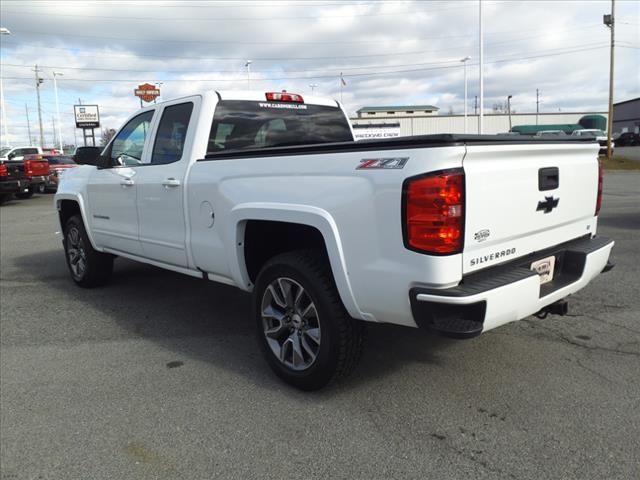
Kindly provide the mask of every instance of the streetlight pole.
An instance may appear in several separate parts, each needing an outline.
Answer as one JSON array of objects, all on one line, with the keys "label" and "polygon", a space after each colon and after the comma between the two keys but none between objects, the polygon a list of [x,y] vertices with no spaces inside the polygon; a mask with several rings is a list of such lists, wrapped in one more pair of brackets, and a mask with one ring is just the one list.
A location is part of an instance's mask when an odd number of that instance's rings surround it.
[{"label": "streetlight pole", "polygon": [[480,89],[479,96],[479,116],[478,133],[481,134],[483,133],[483,125],[484,95],[483,86],[484,82],[483,77],[483,28],[482,5],[482,0],[479,0],[479,91]]},{"label": "streetlight pole", "polygon": [[511,131],[512,125],[511,110],[511,106],[510,101],[513,96],[512,95],[508,95],[507,100],[507,105],[509,120],[509,131]]},{"label": "streetlight pole", "polygon": [[39,121],[40,145],[41,148],[44,147],[44,139],[42,119],[42,115],[40,97],[40,84],[44,81],[39,75],[40,70],[36,64],[34,70],[35,74],[35,78],[37,97],[38,115]]},{"label": "streetlight pole", "polygon": [[26,102],[25,105],[25,110],[27,123],[28,135],[28,140],[27,144],[30,145],[31,145],[32,140],[30,124],[29,113],[28,108]]},{"label": "streetlight pole", "polygon": [[[0,75],[0,106],[2,113],[3,133],[3,137],[5,145],[9,147],[9,138],[7,121],[6,110],[6,105],[4,100],[3,81]],[[2,27],[0,30],[0,35],[10,35],[11,33],[9,29]],[[2,62],[0,57],[0,66]]]},{"label": "streetlight pole", "polygon": [[52,72],[53,76],[54,89],[56,106],[57,124],[57,128],[59,147],[60,153],[63,153],[63,144],[61,132],[61,121],[59,107],[59,99],[58,94],[56,76],[63,76],[63,73],[57,72]]},{"label": "streetlight pole", "polygon": [[[160,86],[164,85],[163,84],[163,82],[155,82],[156,89],[157,88],[160,92]],[[157,97],[155,97],[154,100],[154,104],[158,103],[157,102]]]},{"label": "streetlight pole", "polygon": [[247,85],[249,90],[251,90],[250,81],[250,66],[252,63],[252,61],[251,60],[247,60],[245,64],[245,66],[247,70]]},{"label": "streetlight pole", "polygon": [[467,133],[467,96],[468,91],[467,84],[467,61],[471,59],[470,55],[465,57],[466,58],[460,59],[464,67],[464,133]]},{"label": "streetlight pole", "polygon": [[607,160],[611,160],[613,152],[612,145],[613,105],[614,81],[614,61],[615,19],[614,12],[615,4],[615,0],[611,0],[611,15],[604,15],[603,22],[606,26],[610,28],[610,61],[609,84],[609,99],[608,110],[607,133]]}]

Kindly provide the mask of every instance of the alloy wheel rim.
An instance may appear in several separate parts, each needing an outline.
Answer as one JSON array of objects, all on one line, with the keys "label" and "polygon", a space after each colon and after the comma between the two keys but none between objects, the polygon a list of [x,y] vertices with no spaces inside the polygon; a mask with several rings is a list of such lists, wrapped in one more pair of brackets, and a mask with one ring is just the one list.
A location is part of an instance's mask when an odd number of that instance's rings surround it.
[{"label": "alloy wheel rim", "polygon": [[261,307],[261,313],[264,335],[271,350],[277,359],[285,366],[297,371],[304,370],[312,366],[316,360],[319,352],[321,337],[321,331],[318,313],[312,298],[304,288],[295,280],[285,277],[279,277],[271,282],[266,288],[262,298]]},{"label": "alloy wheel rim", "polygon": [[76,278],[82,278],[86,270],[87,263],[84,242],[77,227],[71,227],[67,234],[67,254],[71,271]]}]

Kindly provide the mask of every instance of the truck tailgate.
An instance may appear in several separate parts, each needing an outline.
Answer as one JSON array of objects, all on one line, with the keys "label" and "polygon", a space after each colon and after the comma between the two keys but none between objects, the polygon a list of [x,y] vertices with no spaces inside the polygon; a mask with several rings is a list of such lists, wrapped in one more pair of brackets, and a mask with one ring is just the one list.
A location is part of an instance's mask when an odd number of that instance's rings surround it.
[{"label": "truck tailgate", "polygon": [[595,213],[598,184],[598,145],[573,143],[535,145],[528,143],[524,144],[490,145],[469,145],[463,162],[466,180],[466,205],[465,236],[463,256],[463,273],[468,273],[509,261],[517,258],[594,232],[596,225]]}]

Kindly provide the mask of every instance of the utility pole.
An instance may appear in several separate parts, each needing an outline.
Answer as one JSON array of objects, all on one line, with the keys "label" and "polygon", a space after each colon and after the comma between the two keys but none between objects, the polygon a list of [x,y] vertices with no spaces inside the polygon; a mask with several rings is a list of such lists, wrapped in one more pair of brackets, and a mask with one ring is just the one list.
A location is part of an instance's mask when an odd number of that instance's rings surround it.
[{"label": "utility pole", "polygon": [[610,28],[610,61],[609,84],[609,98],[608,111],[607,134],[607,159],[610,161],[612,157],[612,135],[613,113],[614,76],[614,49],[615,17],[614,12],[615,4],[615,0],[611,0],[611,14],[603,16],[603,23]]},{"label": "utility pole", "polygon": [[464,133],[467,134],[467,117],[468,103],[467,96],[468,92],[467,83],[467,61],[471,59],[470,55],[460,60],[463,64],[464,72]]},{"label": "utility pole", "polygon": [[247,84],[248,90],[251,90],[250,79],[250,66],[252,63],[252,61],[251,60],[247,60],[245,64],[245,66],[247,70]]},{"label": "utility pole", "polygon": [[539,106],[539,89],[536,89],[536,125],[538,125]]},{"label": "utility pole", "polygon": [[42,119],[42,115],[40,97],[40,85],[43,81],[43,79],[39,77],[39,70],[36,64],[34,69],[35,75],[37,98],[38,113],[39,123],[40,143],[40,147],[44,147],[44,137]]},{"label": "utility pole", "polygon": [[[3,81],[2,77],[0,75],[0,102],[1,116],[3,127],[3,140],[5,145],[8,146],[10,145],[9,140],[8,126],[6,112],[6,104],[4,100]],[[11,33],[9,29],[4,27],[0,27],[0,35],[10,35]],[[0,66],[2,63],[2,50],[0,50]]]},{"label": "utility pole", "polygon": [[482,0],[479,0],[479,88],[480,102],[479,109],[480,107],[479,118],[479,134],[483,134],[483,116],[484,96],[483,85],[484,87],[483,72],[483,61],[484,57],[483,52],[483,28],[482,5]]},{"label": "utility pole", "polygon": [[507,105],[509,121],[509,131],[511,131],[512,126],[511,107],[511,101],[512,95],[508,95],[507,100]]},{"label": "utility pole", "polygon": [[474,115],[477,115],[478,103],[478,98],[477,94],[474,98]]},{"label": "utility pole", "polygon": [[29,114],[28,108],[26,103],[25,105],[25,110],[27,123],[28,133],[28,140],[27,144],[30,145],[32,144],[32,137],[30,125]]},{"label": "utility pole", "polygon": [[53,141],[52,145],[54,145],[54,146],[58,143],[57,141],[56,128],[56,124],[54,116],[51,116],[52,128],[53,128],[52,133],[53,131]]}]

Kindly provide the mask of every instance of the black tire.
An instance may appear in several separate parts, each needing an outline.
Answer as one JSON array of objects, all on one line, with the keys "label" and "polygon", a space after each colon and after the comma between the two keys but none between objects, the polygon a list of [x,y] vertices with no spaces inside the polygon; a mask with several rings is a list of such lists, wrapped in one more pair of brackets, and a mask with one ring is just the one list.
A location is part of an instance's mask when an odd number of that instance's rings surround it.
[{"label": "black tire", "polygon": [[90,242],[80,215],[74,215],[68,219],[65,225],[63,242],[66,262],[73,281],[81,287],[90,288],[101,286],[106,284],[109,280],[112,274],[114,257],[112,255],[99,252],[94,249]]},{"label": "black tire", "polygon": [[35,188],[35,191],[40,194],[44,194],[46,191],[46,186],[44,183],[40,183],[42,184],[38,184]]},{"label": "black tire", "polygon": [[[314,250],[301,250],[278,255],[265,264],[258,276],[254,292],[254,309],[258,331],[259,342],[266,359],[275,373],[288,384],[305,391],[317,390],[349,374],[357,364],[362,350],[363,338],[363,326],[361,322],[351,318],[341,301],[331,273],[326,255]],[[317,348],[313,361],[306,350],[307,359],[298,358],[312,362],[307,366],[295,370],[279,358],[268,341],[265,331],[269,326],[264,322],[271,322],[272,316],[263,321],[263,304],[270,298],[275,299],[267,290],[278,278],[292,281],[288,296],[293,301],[293,288],[301,287],[303,293],[314,306],[315,315],[310,318],[308,322],[317,325],[318,341],[317,346],[308,341],[306,347],[310,344]],[[291,313],[282,320],[277,320],[276,335],[286,343],[297,332],[298,336],[306,334],[302,330],[309,326],[301,326],[299,330],[294,330],[293,324],[295,315]],[[304,315],[297,315],[297,322],[307,324]],[[278,327],[289,324],[288,330]],[[298,339],[298,348],[301,354],[302,350]],[[272,335],[271,345],[275,342]],[[286,349],[283,345],[281,352]]]},{"label": "black tire", "polygon": [[13,195],[11,194],[0,194],[0,205],[3,204],[11,199]]},{"label": "black tire", "polygon": [[26,199],[31,198],[34,194],[34,187],[30,186],[26,192],[25,191],[17,193],[14,195],[19,199]]}]

